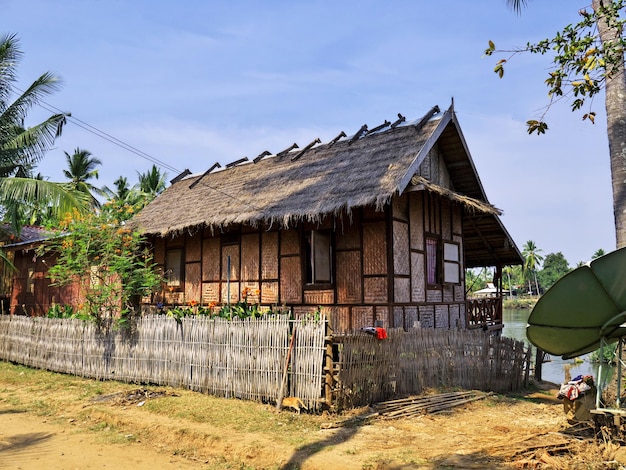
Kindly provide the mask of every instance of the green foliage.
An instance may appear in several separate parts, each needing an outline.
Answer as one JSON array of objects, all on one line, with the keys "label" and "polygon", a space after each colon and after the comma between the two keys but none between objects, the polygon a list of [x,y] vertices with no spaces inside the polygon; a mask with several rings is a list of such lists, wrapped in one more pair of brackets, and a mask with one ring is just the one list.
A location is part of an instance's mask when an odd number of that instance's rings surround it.
[{"label": "green foliage", "polygon": [[[619,16],[624,12],[626,0],[604,1],[603,6],[596,11],[579,10],[579,14],[582,18],[578,23],[567,25],[553,36],[534,43],[527,43],[526,47],[507,51],[497,49],[493,41],[489,41],[485,54],[489,56],[496,54],[507,54],[506,58],[498,60],[493,71],[502,79],[504,75],[504,65],[518,54],[527,53],[541,55],[552,54],[552,67],[549,71],[545,83],[548,88],[549,102],[543,115],[538,119],[529,120],[527,124],[529,133],[544,134],[548,127],[544,120],[545,114],[554,101],[564,98],[570,98],[570,106],[572,111],[582,110],[588,100],[593,104],[593,98],[604,89],[607,80],[620,73],[624,62],[624,50],[626,39],[621,34],[612,41],[602,42],[599,37],[597,23],[604,20],[610,29],[621,32],[626,21]],[[596,112],[589,110],[583,114],[582,119],[594,122]]]},{"label": "green foliage", "polygon": [[[167,307],[160,303],[157,306],[158,313],[163,313],[179,322],[185,317],[202,316],[207,316],[228,319],[226,320],[253,318],[259,318],[265,316],[285,313],[281,307],[262,309],[258,302],[252,302],[249,300],[250,294],[249,288],[245,288],[242,293],[242,299],[235,303],[230,304],[225,304],[220,307],[213,302],[207,306],[199,305],[197,301],[190,301],[187,306],[177,306]],[[318,319],[320,309],[318,308]]]},{"label": "green foliage", "polygon": [[90,320],[89,316],[76,310],[74,307],[69,305],[53,304],[50,308],[47,313],[47,318],[69,319],[73,319]]},{"label": "green foliage", "polygon": [[61,227],[65,230],[40,249],[41,252],[51,252],[58,255],[57,261],[50,267],[49,275],[53,281],[52,285],[65,286],[75,283],[79,288],[79,296],[81,303],[75,307],[77,312],[99,323],[106,318],[114,318],[124,325],[139,311],[139,301],[141,297],[150,294],[160,285],[161,279],[156,270],[151,255],[143,245],[143,240],[139,233],[127,229],[116,220],[110,218],[108,213],[82,215],[75,210],[61,222]]},{"label": "green foliage", "polygon": [[559,253],[551,253],[546,256],[543,262],[543,269],[537,273],[538,280],[543,289],[545,290],[549,288],[559,279],[570,271],[571,271],[567,261],[562,253],[558,252]]},{"label": "green foliage", "polygon": [[618,343],[613,343],[602,347],[592,352],[590,356],[590,362],[597,363],[601,362],[603,363],[616,364],[616,359],[615,357]]},{"label": "green foliage", "polygon": [[67,115],[63,113],[54,114],[41,123],[26,126],[29,111],[48,95],[58,90],[60,85],[60,79],[49,72],[42,73],[32,84],[23,87],[27,90],[14,97],[16,89],[14,85],[17,77],[17,67],[23,55],[16,35],[5,35],[0,38],[0,204],[5,222],[10,221],[16,231],[23,224],[37,222],[50,216],[58,217],[74,207],[83,210],[87,207],[84,200],[62,184],[50,182],[39,176],[33,177],[33,169],[60,135],[66,122]]}]

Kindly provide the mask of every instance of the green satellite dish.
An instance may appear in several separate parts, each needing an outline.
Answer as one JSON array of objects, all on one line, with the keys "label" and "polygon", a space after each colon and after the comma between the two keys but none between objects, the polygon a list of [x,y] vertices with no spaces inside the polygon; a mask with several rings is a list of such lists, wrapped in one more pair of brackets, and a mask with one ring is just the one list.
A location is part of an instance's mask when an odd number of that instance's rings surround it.
[{"label": "green satellite dish", "polygon": [[596,259],[589,264],[575,269],[557,281],[539,300],[529,316],[526,334],[531,343],[549,354],[561,356],[565,359],[573,358],[598,349],[602,340],[611,343],[626,335],[626,247]]}]

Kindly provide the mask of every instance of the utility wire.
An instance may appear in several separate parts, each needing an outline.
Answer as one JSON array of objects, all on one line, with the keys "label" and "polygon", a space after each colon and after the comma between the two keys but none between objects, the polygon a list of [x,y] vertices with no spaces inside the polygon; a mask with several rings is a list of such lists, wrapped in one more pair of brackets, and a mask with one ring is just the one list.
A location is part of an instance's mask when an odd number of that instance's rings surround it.
[{"label": "utility wire", "polygon": [[[79,127],[117,146],[168,170],[176,174],[180,174],[181,170],[177,169],[166,163],[136,148],[97,128],[40,99],[37,101],[37,105],[50,112],[55,113],[55,112],[64,114],[70,121]],[[212,186],[201,180],[200,184],[238,202],[246,205],[262,213],[264,210],[225,191]],[[23,94],[25,90],[21,90],[17,87],[13,86],[14,89]]]}]

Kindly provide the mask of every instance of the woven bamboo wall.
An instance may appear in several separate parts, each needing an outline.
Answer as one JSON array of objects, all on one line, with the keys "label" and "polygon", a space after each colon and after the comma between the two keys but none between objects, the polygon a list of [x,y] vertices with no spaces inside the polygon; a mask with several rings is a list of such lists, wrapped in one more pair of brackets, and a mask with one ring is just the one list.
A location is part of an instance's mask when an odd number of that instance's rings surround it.
[{"label": "woven bamboo wall", "polygon": [[523,342],[478,332],[459,330],[439,330],[413,329],[406,332],[399,329],[388,330],[388,339],[381,341],[363,333],[346,336],[339,339],[340,363],[339,384],[336,401],[339,407],[361,406],[393,398],[422,393],[426,389],[434,387],[459,387],[467,389],[501,392],[516,391],[523,387],[527,371],[530,366],[530,355]]},{"label": "woven bamboo wall", "polygon": [[[160,316],[146,316],[139,320],[135,336],[131,340],[118,330],[111,329],[108,333],[98,332],[94,324],[81,321],[23,317],[3,315],[0,319],[0,358],[33,367],[98,379],[113,379],[127,382],[150,383],[186,388],[219,396],[268,401],[277,399],[284,370],[292,327],[287,315],[231,322],[220,319],[194,318],[183,318],[180,324],[171,318]],[[289,368],[290,389],[311,409],[318,408],[324,378],[323,363],[325,347],[326,322],[301,319],[295,323],[295,340]]]}]

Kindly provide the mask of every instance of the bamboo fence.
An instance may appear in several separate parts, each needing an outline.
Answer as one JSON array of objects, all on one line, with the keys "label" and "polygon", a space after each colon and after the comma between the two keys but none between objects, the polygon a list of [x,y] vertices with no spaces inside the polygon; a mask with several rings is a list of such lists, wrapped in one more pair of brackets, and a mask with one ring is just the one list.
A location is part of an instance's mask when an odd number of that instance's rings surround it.
[{"label": "bamboo fence", "polygon": [[356,332],[335,339],[339,352],[339,376],[335,402],[339,408],[347,408],[375,403],[392,398],[422,393],[428,388],[443,387],[460,387],[465,389],[500,392],[515,391],[526,385],[530,363],[530,349],[526,350],[523,342],[478,331],[431,329],[412,329],[406,332],[400,329],[388,330],[388,339],[378,340],[363,332]]},{"label": "bamboo fence", "polygon": [[164,316],[145,316],[139,320],[133,335],[112,329],[104,331],[92,323],[76,320],[1,315],[0,320],[0,359],[39,368],[97,379],[185,387],[212,395],[270,402],[276,400],[283,376],[292,327],[291,323],[295,324],[295,354],[291,355],[289,367],[289,391],[299,397],[311,410],[319,406],[324,378],[323,364],[325,348],[326,321],[292,320],[286,315],[259,319],[231,320],[185,317],[179,322]]},{"label": "bamboo fence", "polygon": [[[0,359],[38,368],[97,379],[183,387],[208,394],[267,402],[276,402],[280,393],[284,373],[289,378],[285,395],[298,396],[309,409],[318,409],[324,401],[340,409],[375,403],[393,398],[418,394],[435,387],[460,387],[465,389],[501,392],[520,390],[526,383],[530,362],[530,350],[525,350],[523,342],[475,331],[434,329],[388,330],[388,339],[380,340],[360,331],[332,338],[336,354],[334,365],[327,362],[329,341],[325,317],[320,321],[309,319],[289,320],[288,315],[258,319],[232,320],[186,317],[179,321],[160,315],[144,316],[138,322],[132,335],[122,331],[98,329],[95,324],[78,320],[0,315]],[[332,396],[321,395],[329,380],[333,385]],[[287,371],[285,367],[292,334],[294,339]]]}]

